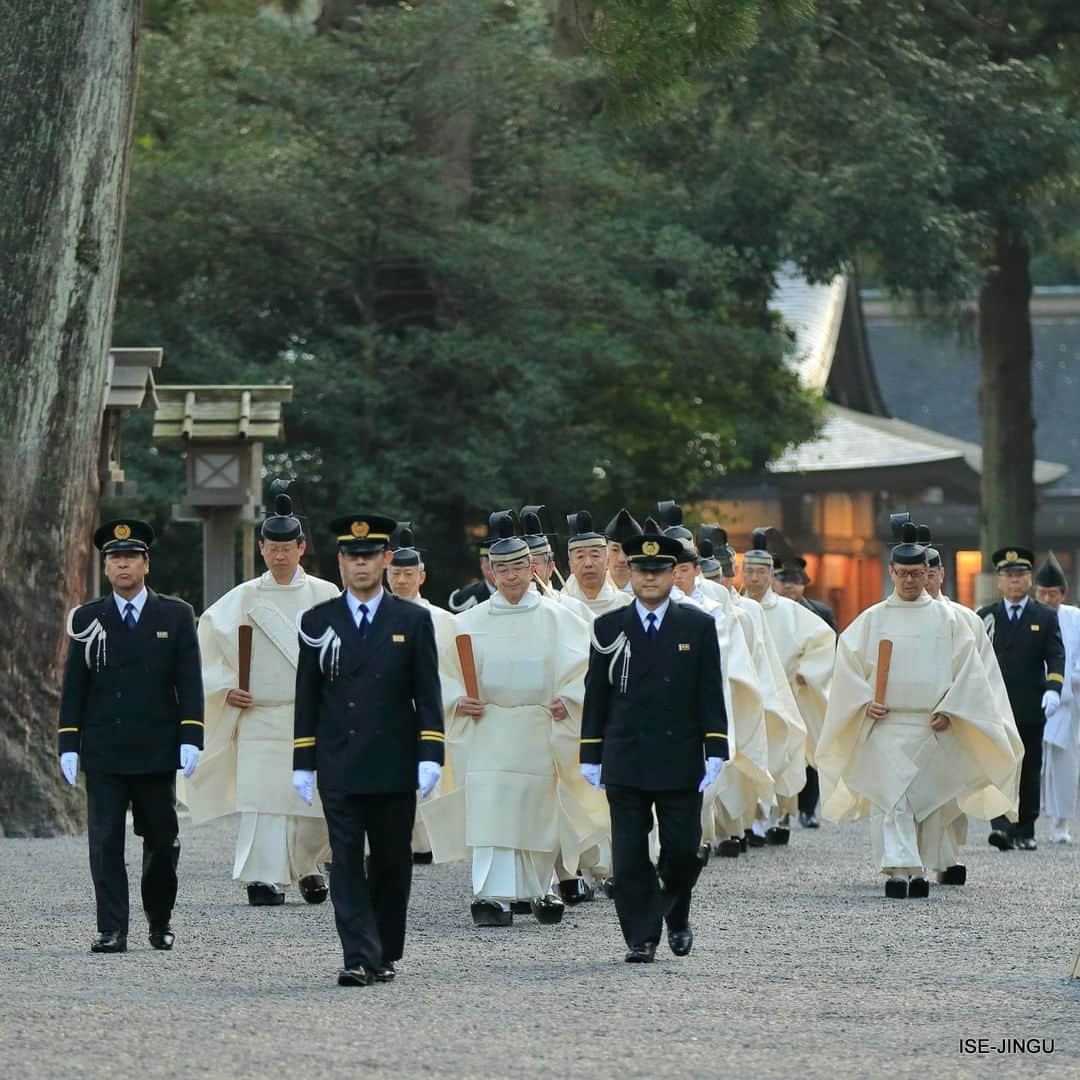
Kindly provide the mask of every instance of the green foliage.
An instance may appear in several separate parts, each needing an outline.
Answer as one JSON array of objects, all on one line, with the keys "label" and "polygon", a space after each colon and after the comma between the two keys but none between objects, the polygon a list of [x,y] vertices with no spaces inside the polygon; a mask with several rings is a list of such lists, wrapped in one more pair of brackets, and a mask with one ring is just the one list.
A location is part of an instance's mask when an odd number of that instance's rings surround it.
[{"label": "green foliage", "polygon": [[[147,36],[117,342],[165,346],[164,382],[292,382],[296,402],[286,410],[287,444],[267,447],[269,469],[302,477],[305,507],[317,524],[346,508],[374,506],[413,520],[434,564],[467,565],[463,528],[495,507],[543,500],[558,509],[647,505],[673,490],[685,497],[738,471],[752,468],[814,432],[818,410],[782,362],[787,341],[765,311],[777,246],[770,226],[763,241],[722,202],[731,185],[731,142],[711,124],[686,123],[683,141],[667,146],[664,132],[612,126],[572,105],[582,66],[551,59],[546,4],[520,2],[512,11],[474,0],[364,12],[341,35],[303,35],[266,19],[211,12],[194,14]],[[128,437],[124,463],[140,487],[140,502],[160,521],[181,495],[177,451],[162,447],[147,455]],[[164,544],[157,563],[183,577],[192,573],[189,532],[181,549]]]}]

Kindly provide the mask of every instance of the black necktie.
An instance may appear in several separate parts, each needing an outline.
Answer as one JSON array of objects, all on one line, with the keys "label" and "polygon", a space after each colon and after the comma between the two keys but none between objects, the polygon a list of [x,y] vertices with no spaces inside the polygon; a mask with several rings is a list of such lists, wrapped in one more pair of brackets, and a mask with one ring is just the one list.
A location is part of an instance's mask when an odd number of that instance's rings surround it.
[{"label": "black necktie", "polygon": [[1011,605],[1010,616],[1010,621],[1014,624],[1018,622],[1021,608],[1020,605]]},{"label": "black necktie", "polygon": [[123,621],[126,628],[130,631],[135,629],[137,622],[135,615],[135,607],[133,603],[129,601],[125,605]]},{"label": "black necktie", "polygon": [[658,630],[656,624],[656,617],[655,613],[650,612],[647,616],[646,620],[647,624],[646,632],[648,637],[651,641],[656,639]]},{"label": "black necktie", "polygon": [[370,621],[368,617],[368,606],[362,603],[358,605],[361,613],[361,617],[357,625],[361,637],[365,636],[370,626]]}]

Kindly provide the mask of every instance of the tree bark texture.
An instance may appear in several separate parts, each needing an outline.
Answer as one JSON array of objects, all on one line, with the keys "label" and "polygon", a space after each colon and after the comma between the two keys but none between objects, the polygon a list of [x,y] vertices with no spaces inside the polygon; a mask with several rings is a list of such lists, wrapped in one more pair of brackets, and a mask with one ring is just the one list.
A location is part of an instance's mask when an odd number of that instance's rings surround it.
[{"label": "tree bark texture", "polygon": [[96,462],[121,245],[136,83],[141,0],[0,0],[0,142],[0,413],[0,448],[6,476],[0,491],[0,517],[4,524],[5,555],[0,562],[0,681],[0,830],[8,835],[42,835],[79,825],[82,801],[59,777],[54,743],[59,669],[66,647],[64,624],[67,608],[81,600],[97,491]]},{"label": "tree bark texture", "polygon": [[990,569],[989,557],[994,549],[1010,543],[1034,547],[1035,491],[1033,473],[1035,459],[1032,396],[1032,363],[1033,351],[1029,304],[1032,290],[1029,272],[1030,252],[1026,243],[999,225],[993,252],[979,296],[979,336],[981,363],[980,400],[983,463],[980,494],[980,539],[985,568]]}]

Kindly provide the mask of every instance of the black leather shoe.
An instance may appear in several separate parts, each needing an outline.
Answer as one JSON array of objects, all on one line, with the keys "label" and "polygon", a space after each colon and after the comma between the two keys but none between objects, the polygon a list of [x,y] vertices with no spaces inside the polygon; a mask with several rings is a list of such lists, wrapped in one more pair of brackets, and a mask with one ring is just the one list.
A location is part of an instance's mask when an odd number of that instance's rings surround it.
[{"label": "black leather shoe", "polygon": [[668,940],[669,946],[673,954],[677,956],[685,956],[690,953],[693,943],[693,933],[688,924],[683,930],[668,930]]},{"label": "black leather shoe", "polygon": [[565,905],[562,900],[552,894],[531,900],[531,910],[533,915],[541,925],[553,925],[561,922],[565,909]]},{"label": "black leather shoe", "polygon": [[732,837],[721,841],[716,846],[716,854],[722,858],[736,858],[740,855],[742,848],[742,844],[739,838]]},{"label": "black leather shoe", "polygon": [[166,924],[163,926],[151,927],[149,931],[149,941],[153,948],[158,950],[167,951],[172,950],[175,939],[175,935],[170,926]]},{"label": "black leather shoe", "polygon": [[527,900],[514,900],[510,902],[510,910],[512,914],[519,915],[529,915],[532,911],[531,901]]},{"label": "black leather shoe", "polygon": [[894,876],[887,879],[885,885],[885,895],[889,898],[906,898],[908,894],[908,882],[904,877]]},{"label": "black leather shoe", "polygon": [[656,944],[652,942],[647,942],[641,945],[631,946],[628,950],[625,957],[625,962],[630,963],[650,963],[654,962],[656,949]]},{"label": "black leather shoe", "polygon": [[593,901],[595,897],[594,891],[581,877],[570,880],[559,882],[559,897],[565,904],[573,906],[579,903]]},{"label": "black leather shoe", "polygon": [[967,876],[966,866],[959,864],[955,864],[938,873],[937,878],[938,883],[942,885],[962,886],[966,884]]},{"label": "black leather shoe", "polygon": [[396,975],[396,970],[392,961],[381,966],[376,970],[374,978],[376,983],[388,983],[393,981]]},{"label": "black leather shoe", "polygon": [[708,865],[711,853],[711,847],[707,844],[703,844],[699,846],[697,856],[699,861],[703,867]]},{"label": "black leather shoe", "polygon": [[412,854],[412,861],[414,865],[429,865],[433,863],[433,853],[429,851],[427,852],[414,851]]},{"label": "black leather shoe", "polygon": [[505,911],[497,901],[482,898],[473,901],[470,908],[474,924],[479,927],[503,927],[512,925],[513,917],[513,911]]},{"label": "black leather shoe", "polygon": [[249,905],[254,906],[278,906],[285,903],[285,892],[271,883],[255,882],[247,885],[247,893]]},{"label": "black leather shoe", "polygon": [[95,953],[122,953],[127,951],[127,939],[126,934],[116,931],[99,933],[92,942],[91,951]]},{"label": "black leather shoe", "polygon": [[372,985],[376,978],[375,973],[364,968],[354,969],[343,968],[339,970],[337,982],[338,986],[349,987],[364,987]]},{"label": "black leather shoe", "polygon": [[922,876],[915,876],[909,880],[907,894],[909,898],[925,898],[929,896],[930,889],[928,880]]},{"label": "black leather shoe", "polygon": [[748,849],[748,844],[747,837],[745,834],[739,838],[740,853],[746,853]]},{"label": "black leather shoe", "polygon": [[1014,846],[1017,850],[1028,851],[1033,851],[1037,850],[1037,841],[1032,837],[1019,837],[1014,842]]},{"label": "black leather shoe", "polygon": [[766,830],[765,840],[769,845],[778,846],[788,845],[790,837],[790,828],[781,826],[774,826]]},{"label": "black leather shoe", "polygon": [[315,874],[302,877],[299,881],[299,890],[304,901],[309,904],[322,904],[328,897],[328,889],[326,880],[321,874]]},{"label": "black leather shoe", "polygon": [[749,846],[749,847],[758,848],[765,846],[766,841],[764,837],[758,835],[751,830],[745,830],[744,838]]},{"label": "black leather shoe", "polygon": [[820,823],[812,813],[800,812],[799,817],[800,824],[803,828],[812,829],[816,829],[820,827]]},{"label": "black leather shoe", "polygon": [[988,843],[1002,851],[1008,851],[1013,849],[1014,845],[1013,839],[1007,832],[1000,830],[992,830],[988,837]]}]

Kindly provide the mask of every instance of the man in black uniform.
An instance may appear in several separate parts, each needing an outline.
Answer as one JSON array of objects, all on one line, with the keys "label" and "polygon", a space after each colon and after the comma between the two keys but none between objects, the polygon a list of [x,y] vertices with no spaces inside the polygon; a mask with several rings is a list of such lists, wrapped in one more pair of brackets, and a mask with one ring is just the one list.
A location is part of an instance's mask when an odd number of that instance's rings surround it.
[{"label": "man in black uniform", "polygon": [[[689,916],[692,889],[700,870],[702,792],[718,775],[727,757],[727,726],[718,640],[713,619],[699,608],[670,601],[674,565],[683,548],[681,541],[648,530],[622,543],[630,565],[635,602],[599,617],[595,622],[583,712],[580,758],[582,775],[596,787],[605,787],[611,814],[615,905],[628,948],[626,962],[652,962],[665,918],[670,948],[679,957],[690,953],[693,939]],[[660,856],[655,870],[648,855],[654,808],[659,826]]]},{"label": "man in black uniform", "polygon": [[483,580],[472,582],[453,591],[448,598],[448,609],[454,613],[460,613],[488,600],[495,591],[494,577],[489,557],[490,547],[494,540],[499,538],[487,536],[478,542],[479,565]]},{"label": "man in black uniform", "polygon": [[[431,617],[425,608],[382,590],[383,574],[392,557],[388,542],[396,522],[377,513],[341,517],[331,524],[339,544],[338,564],[346,592],[307,611],[301,619],[294,730],[294,786],[305,802],[312,802],[316,773],[332,849],[331,897],[345,959],[337,984],[358,987],[392,980],[403,951],[412,870],[411,843],[417,797],[429,794],[439,779],[445,750],[437,648]],[[370,863],[365,869],[365,839],[370,850]]]},{"label": "man in black uniform", "polygon": [[1043,731],[1046,718],[1058,710],[1064,678],[1065,651],[1055,610],[1031,598],[1033,554],[1028,548],[1014,546],[997,550],[992,557],[1003,599],[978,611],[992,639],[1024,750],[1020,781],[1018,821],[1014,826],[1004,817],[993,819],[989,842],[1001,850],[1035,850],[1034,825],[1039,813]]},{"label": "man in black uniform", "polygon": [[203,687],[193,611],[184,601],[154,593],[145,586],[154,531],[144,522],[124,518],[105,523],[96,530],[93,541],[104,557],[104,570],[113,592],[72,610],[68,618],[69,649],[63,682],[58,730],[61,769],[68,782],[75,785],[80,764],[86,777],[90,863],[96,898],[98,932],[91,951],[103,953],[126,952],[129,923],[129,895],[124,855],[126,812],[131,806],[135,833],[143,838],[141,890],[152,947],[168,951],[175,942],[170,920],[177,893],[177,869],[180,846],[175,801],[176,770],[192,775],[203,744]]}]

